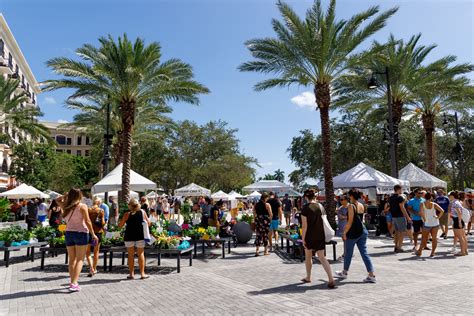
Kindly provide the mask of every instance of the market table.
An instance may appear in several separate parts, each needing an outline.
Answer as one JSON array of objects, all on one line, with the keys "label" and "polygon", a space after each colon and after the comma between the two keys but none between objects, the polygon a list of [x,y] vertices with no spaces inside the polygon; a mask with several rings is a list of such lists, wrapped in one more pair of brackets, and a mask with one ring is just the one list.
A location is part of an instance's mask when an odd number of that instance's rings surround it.
[{"label": "market table", "polygon": [[[295,250],[298,248],[300,252],[300,261],[303,262],[304,260],[304,246],[302,241],[297,238],[293,238],[288,234],[284,234],[280,233],[281,245],[282,250],[284,247],[284,240],[286,240],[286,247],[287,253],[290,253],[290,243],[292,243],[293,252],[291,257],[295,258],[296,254]],[[335,261],[337,260],[336,255],[336,249],[337,241],[333,240],[329,241],[331,242],[326,242],[326,245],[332,245],[333,249],[333,260]],[[325,249],[325,253],[326,255],[326,251]]]},{"label": "market table", "polygon": [[38,242],[34,243],[30,243],[26,245],[16,246],[0,247],[0,251],[4,251],[4,256],[5,266],[8,267],[9,265],[10,256],[10,252],[15,251],[19,251],[26,248],[27,249],[27,253],[26,257],[29,257],[33,262],[34,260],[35,248],[41,247],[47,244],[47,242]]},{"label": "market table", "polygon": [[[152,248],[145,248],[145,257],[148,255],[157,255],[158,259],[158,266],[161,266],[161,262],[162,254],[176,255],[177,259],[177,273],[180,273],[181,261],[181,256],[189,253],[189,266],[192,266],[192,260],[193,258],[192,253],[193,247],[191,246],[185,249],[174,249]],[[113,253],[122,253],[122,265],[126,264],[125,263],[125,255],[127,252],[127,247],[111,247],[104,250],[104,271],[107,271],[107,256],[109,256],[108,265],[108,270],[112,272],[113,266]]]},{"label": "market table", "polygon": [[222,243],[222,257],[224,260],[225,256],[225,246],[227,242],[228,254],[232,253],[231,252],[231,242],[235,242],[233,238],[234,237],[220,237],[220,239],[208,239],[210,240],[203,239],[189,240],[190,244],[194,244],[194,255],[195,259],[197,256],[197,252],[198,244],[201,244],[201,246],[203,257],[205,254],[205,246],[207,243],[211,244]]},{"label": "market table", "polygon": [[[41,254],[41,265],[40,267],[42,271],[44,269],[44,265],[46,254],[46,252],[50,253],[54,257],[58,257],[56,256],[60,253],[61,254],[65,253],[65,264],[69,263],[68,262],[68,255],[66,247],[42,247],[40,248]],[[107,248],[102,249],[101,247],[100,252],[102,252],[104,256],[104,272],[107,265],[106,258],[107,260],[106,254],[108,250]]]}]

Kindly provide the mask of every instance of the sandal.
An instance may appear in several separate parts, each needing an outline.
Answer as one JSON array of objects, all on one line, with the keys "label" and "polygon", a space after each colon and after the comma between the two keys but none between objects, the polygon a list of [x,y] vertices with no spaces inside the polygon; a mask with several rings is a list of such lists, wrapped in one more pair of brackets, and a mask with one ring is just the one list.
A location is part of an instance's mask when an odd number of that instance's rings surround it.
[{"label": "sandal", "polygon": [[330,289],[335,289],[336,287],[334,282],[331,282],[327,284],[327,287]]},{"label": "sandal", "polygon": [[255,257],[258,257],[259,255],[259,253],[255,253]]},{"label": "sandal", "polygon": [[133,280],[136,278],[134,276],[130,275],[128,275],[127,278],[129,280]]},{"label": "sandal", "polygon": [[142,275],[140,279],[145,280],[143,279],[147,279],[151,276],[147,275],[144,275],[143,277]]},{"label": "sandal", "polygon": [[304,278],[300,280],[301,282],[306,283],[311,283],[311,281],[305,278]]}]

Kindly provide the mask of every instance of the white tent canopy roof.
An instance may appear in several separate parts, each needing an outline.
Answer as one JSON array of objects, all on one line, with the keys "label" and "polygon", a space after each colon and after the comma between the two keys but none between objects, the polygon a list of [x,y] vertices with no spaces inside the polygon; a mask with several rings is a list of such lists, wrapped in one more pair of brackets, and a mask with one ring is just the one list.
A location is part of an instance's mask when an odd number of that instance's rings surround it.
[{"label": "white tent canopy roof", "polygon": [[[357,188],[361,189],[370,188],[375,188],[378,194],[392,193],[394,185],[398,184],[402,186],[404,190],[409,190],[410,186],[410,182],[405,180],[396,179],[363,163],[360,163],[352,168],[333,178],[334,188],[340,188],[344,189]],[[324,181],[321,181],[318,186],[324,188]]]},{"label": "white tent canopy roof", "polygon": [[0,194],[0,197],[5,197],[11,199],[19,199],[24,198],[22,199],[37,198],[49,198],[50,196],[33,187],[26,184],[22,184],[17,187],[11,190],[4,192]]},{"label": "white tent canopy roof", "polygon": [[254,183],[243,188],[243,191],[249,192],[256,191],[272,191],[278,193],[286,191],[293,188],[291,186],[276,180],[261,180],[259,181]]},{"label": "white tent canopy roof", "polygon": [[[101,180],[92,187],[92,193],[95,194],[104,192],[108,192],[120,190],[122,185],[122,163],[120,163],[108,174]],[[148,190],[153,190],[157,188],[157,184],[152,181],[131,170],[130,171],[130,189],[136,191],[142,192]]]},{"label": "white tent canopy roof", "polygon": [[257,191],[255,191],[253,192],[246,197],[253,198],[258,198],[262,195]]},{"label": "white tent canopy roof", "polygon": [[224,201],[229,200],[229,195],[224,192],[221,190],[217,192],[216,192],[211,195],[211,198],[215,200],[222,200]]},{"label": "white tent canopy roof", "polygon": [[228,197],[229,195],[229,199],[234,200],[232,199],[242,198],[243,196],[237,192],[235,191],[231,191],[230,193],[229,191]]},{"label": "white tent canopy roof", "polygon": [[174,193],[175,196],[202,196],[200,195],[206,196],[210,196],[212,192],[208,189],[202,187],[194,183],[191,183],[191,184],[175,190]]},{"label": "white tent canopy roof", "polygon": [[412,163],[410,163],[399,171],[399,178],[405,180],[409,180],[411,187],[421,187],[432,188],[436,187],[447,188],[447,183],[444,181],[432,175],[418,167]]},{"label": "white tent canopy roof", "polygon": [[[110,191],[109,193],[108,191],[108,196],[111,197],[118,197],[118,191]],[[133,198],[139,198],[139,193],[134,191],[130,191],[130,197]],[[100,197],[98,198],[104,199],[105,197],[105,192],[101,193],[94,194],[95,197]]]}]

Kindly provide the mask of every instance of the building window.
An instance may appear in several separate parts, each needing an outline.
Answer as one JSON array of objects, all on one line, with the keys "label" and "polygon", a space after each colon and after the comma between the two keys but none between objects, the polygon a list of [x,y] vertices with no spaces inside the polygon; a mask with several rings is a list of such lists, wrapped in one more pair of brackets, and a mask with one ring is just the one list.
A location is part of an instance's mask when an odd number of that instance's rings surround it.
[{"label": "building window", "polygon": [[65,145],[66,143],[66,137],[62,135],[57,135],[56,138],[56,142],[60,145]]},{"label": "building window", "polygon": [[88,136],[86,136],[86,145],[89,145],[90,144],[90,140]]},{"label": "building window", "polygon": [[13,58],[11,53],[9,53],[8,62],[8,66],[12,71],[13,69]]},{"label": "building window", "polygon": [[29,93],[30,87],[29,88],[29,83],[27,83],[27,88],[26,89],[27,93]]},{"label": "building window", "polygon": [[9,134],[9,126],[7,122],[5,125],[5,134]]},{"label": "building window", "polygon": [[3,59],[4,55],[4,42],[1,38],[0,41],[0,57],[2,57]]},{"label": "building window", "polygon": [[25,77],[22,73],[22,77],[20,78],[22,78],[21,83],[22,81],[22,87],[25,87]]},{"label": "building window", "polygon": [[89,150],[85,150],[85,156],[89,156]]},{"label": "building window", "polygon": [[71,154],[71,150],[67,150],[65,151],[69,154]]},{"label": "building window", "polygon": [[2,172],[4,173],[8,173],[8,165],[6,157],[3,161],[1,168]]},{"label": "building window", "polygon": [[82,136],[78,136],[77,139],[77,145],[80,146],[82,145]]},{"label": "building window", "polygon": [[17,79],[19,79],[19,66],[17,63],[15,69],[15,74],[17,75]]},{"label": "building window", "polygon": [[77,156],[82,156],[82,154],[81,150],[77,150]]},{"label": "building window", "polygon": [[33,91],[32,96],[32,103],[35,104],[36,104],[35,98],[35,94]]},{"label": "building window", "polygon": [[66,144],[67,142],[67,145],[72,145],[72,138],[69,138],[68,136],[67,140]]}]

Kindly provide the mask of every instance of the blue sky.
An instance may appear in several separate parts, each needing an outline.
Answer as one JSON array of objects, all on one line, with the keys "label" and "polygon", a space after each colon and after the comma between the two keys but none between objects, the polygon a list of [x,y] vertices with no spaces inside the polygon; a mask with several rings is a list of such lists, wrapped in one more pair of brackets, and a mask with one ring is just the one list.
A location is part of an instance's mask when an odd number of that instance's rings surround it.
[{"label": "blue sky", "polygon": [[[132,38],[139,36],[149,42],[156,41],[160,42],[165,60],[171,57],[179,58],[193,66],[198,80],[210,88],[211,94],[201,97],[201,105],[197,107],[185,104],[175,104],[172,117],[177,120],[190,119],[200,123],[220,119],[229,122],[231,127],[239,129],[242,150],[247,154],[256,157],[263,167],[256,170],[259,176],[280,168],[288,174],[294,169],[286,151],[293,137],[303,129],[310,129],[316,133],[320,132],[319,115],[313,108],[308,105],[311,88],[297,87],[257,92],[253,91],[253,85],[266,76],[252,73],[240,73],[236,68],[240,63],[249,60],[250,56],[243,43],[250,38],[273,36],[270,20],[279,16],[273,0],[114,0],[0,0],[0,10],[4,15],[38,81],[42,81],[52,77],[52,73],[45,65],[46,60],[59,56],[74,57],[74,50],[85,43],[97,44],[97,37],[109,34],[115,37],[125,32]],[[381,1],[348,0],[338,1],[337,12],[339,17],[346,18],[371,6],[380,4],[383,10],[397,5],[401,8],[384,29],[372,38],[383,42],[391,32],[404,40],[417,33],[422,33],[422,44],[439,44],[430,57],[434,59],[450,54],[458,55],[458,62],[473,62],[473,2],[469,0],[431,0]],[[45,114],[44,119],[54,121],[71,119],[74,113],[61,105],[68,94],[67,90],[39,95],[39,104]],[[311,4],[311,0],[287,1],[302,15]]]}]

